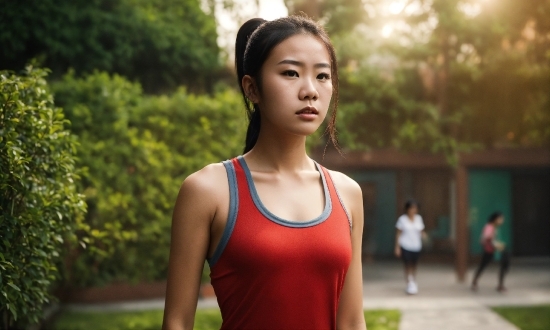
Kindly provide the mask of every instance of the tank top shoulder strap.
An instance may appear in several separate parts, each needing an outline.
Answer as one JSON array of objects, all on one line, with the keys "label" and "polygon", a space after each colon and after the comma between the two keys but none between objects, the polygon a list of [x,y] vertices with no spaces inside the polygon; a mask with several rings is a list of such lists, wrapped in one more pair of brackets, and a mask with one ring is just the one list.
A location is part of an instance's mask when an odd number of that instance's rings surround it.
[{"label": "tank top shoulder strap", "polygon": [[327,184],[331,197],[337,197],[332,199],[334,200],[337,198],[341,207],[344,211],[348,220],[350,228],[351,229],[353,224],[352,223],[351,217],[341,197],[328,170],[323,166],[317,163],[318,167],[322,170],[324,175],[326,179]]},{"label": "tank top shoulder strap", "polygon": [[226,225],[221,238],[211,258],[207,260],[210,266],[213,267],[220,257],[228,242],[234,229],[238,212],[239,204],[238,184],[235,167],[236,158],[231,160],[227,160],[222,162],[225,168],[228,177],[229,193],[229,211]]}]

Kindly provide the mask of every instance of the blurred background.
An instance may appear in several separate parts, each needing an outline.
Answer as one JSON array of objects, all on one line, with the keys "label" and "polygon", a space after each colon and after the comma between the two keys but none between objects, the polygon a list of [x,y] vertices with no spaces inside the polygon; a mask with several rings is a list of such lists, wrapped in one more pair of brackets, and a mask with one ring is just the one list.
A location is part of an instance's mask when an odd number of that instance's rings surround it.
[{"label": "blurred background", "polygon": [[[0,0],[0,69],[2,73],[2,195],[1,254],[3,273],[1,306],[3,325],[35,323],[42,317],[44,304],[52,294],[66,303],[98,303],[163,297],[170,240],[171,211],[183,178],[206,165],[241,154],[247,122],[234,72],[233,53],[235,34],[242,23],[253,17],[273,19],[302,11],[322,22],[331,37],[339,59],[340,93],[337,128],[343,156],[319,133],[308,140],[311,156],[326,166],[350,174],[363,188],[365,218],[363,253],[364,267],[385,265],[392,257],[396,221],[408,197],[417,199],[430,239],[421,259],[452,271],[453,283],[467,280],[468,267],[476,263],[481,253],[479,234],[489,215],[499,209],[507,218],[499,234],[515,258],[543,261],[546,268],[550,253],[550,0],[533,0],[91,0],[55,1],[51,0]],[[28,237],[41,242],[13,250],[9,242],[29,242]],[[54,191],[61,194],[59,207],[50,205]],[[46,114],[33,121],[25,122],[31,112]],[[204,283],[209,283],[208,270],[205,265]],[[32,266],[32,254],[41,265]],[[20,272],[28,266],[36,272]],[[39,227],[33,219],[45,220]]]}]

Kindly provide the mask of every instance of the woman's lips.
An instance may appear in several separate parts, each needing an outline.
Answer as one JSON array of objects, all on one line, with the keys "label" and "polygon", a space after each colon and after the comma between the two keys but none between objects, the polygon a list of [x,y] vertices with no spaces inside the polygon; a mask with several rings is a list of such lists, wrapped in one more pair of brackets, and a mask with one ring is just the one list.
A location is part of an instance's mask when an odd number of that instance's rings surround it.
[{"label": "woman's lips", "polygon": [[307,106],[300,110],[295,113],[299,118],[306,120],[313,120],[317,118],[318,114],[318,112],[316,108],[311,106]]}]

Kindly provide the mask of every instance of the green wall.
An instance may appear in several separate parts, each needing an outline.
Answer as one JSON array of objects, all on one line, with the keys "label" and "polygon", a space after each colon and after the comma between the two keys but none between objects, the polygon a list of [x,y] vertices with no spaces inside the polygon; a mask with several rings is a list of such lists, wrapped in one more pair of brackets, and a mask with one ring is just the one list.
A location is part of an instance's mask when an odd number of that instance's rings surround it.
[{"label": "green wall", "polygon": [[500,170],[470,170],[468,175],[469,179],[469,228],[470,236],[469,245],[471,254],[477,255],[482,253],[482,248],[480,242],[481,231],[491,213],[496,211],[500,211],[504,214],[505,220],[504,224],[498,229],[498,239],[506,243],[506,245],[510,252],[513,252],[512,229],[512,177],[510,171]]},{"label": "green wall", "polygon": [[373,222],[373,233],[366,233],[375,240],[375,248],[373,252],[376,256],[393,256],[395,233],[395,224],[397,220],[396,207],[396,176],[395,172],[389,171],[370,171],[368,172],[362,172],[354,173],[350,176],[359,183],[372,183],[376,185],[376,194],[375,209]]}]

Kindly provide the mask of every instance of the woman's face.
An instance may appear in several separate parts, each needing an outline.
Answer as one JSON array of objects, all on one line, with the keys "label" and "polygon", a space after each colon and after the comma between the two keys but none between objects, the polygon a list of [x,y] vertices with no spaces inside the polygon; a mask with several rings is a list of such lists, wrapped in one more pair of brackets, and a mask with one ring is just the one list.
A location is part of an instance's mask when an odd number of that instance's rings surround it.
[{"label": "woman's face", "polygon": [[407,209],[407,213],[409,216],[413,216],[417,214],[418,210],[417,206],[413,204],[414,205],[412,205]]},{"label": "woman's face", "polygon": [[296,34],[275,46],[261,68],[261,90],[257,99],[260,108],[262,121],[262,129],[267,126],[283,132],[295,135],[306,136],[314,133],[326,117],[330,103],[332,94],[331,67],[330,55],[323,42],[309,34]]},{"label": "woman's face", "polygon": [[495,221],[495,225],[498,226],[502,225],[504,222],[504,216],[499,216]]}]

